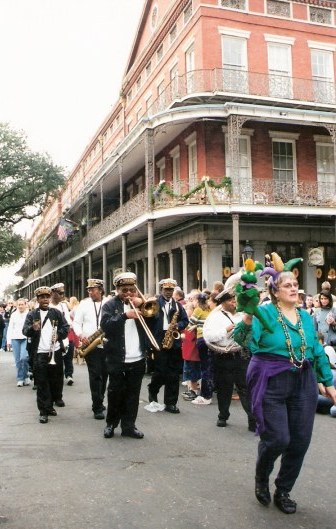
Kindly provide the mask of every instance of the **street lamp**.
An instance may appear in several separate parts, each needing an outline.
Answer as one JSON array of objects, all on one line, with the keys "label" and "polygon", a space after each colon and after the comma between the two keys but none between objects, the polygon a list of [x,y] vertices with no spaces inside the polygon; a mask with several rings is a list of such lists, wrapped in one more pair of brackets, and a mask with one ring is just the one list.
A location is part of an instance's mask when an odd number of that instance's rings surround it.
[{"label": "street lamp", "polygon": [[243,249],[242,254],[243,266],[245,263],[246,259],[253,259],[254,255],[254,250],[252,246],[250,244],[248,240],[246,240],[246,244],[244,248]]}]

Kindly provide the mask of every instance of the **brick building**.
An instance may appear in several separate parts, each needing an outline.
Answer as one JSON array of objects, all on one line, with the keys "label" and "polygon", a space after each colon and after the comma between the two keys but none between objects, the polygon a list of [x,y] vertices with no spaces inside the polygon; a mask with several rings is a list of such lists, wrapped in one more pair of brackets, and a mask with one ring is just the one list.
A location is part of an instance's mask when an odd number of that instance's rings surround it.
[{"label": "brick building", "polygon": [[[39,283],[66,282],[68,292],[84,297],[87,276],[103,277],[110,290],[115,269],[128,269],[137,272],[140,289],[154,294],[159,278],[174,276],[183,289],[211,287],[213,282],[239,268],[246,243],[253,248],[255,259],[263,260],[265,252],[276,251],[286,259],[301,255],[306,259],[298,270],[300,286],[313,293],[317,291],[322,280],[335,278],[336,158],[335,70],[336,60],[336,2],[321,0],[146,0],[120,91],[120,97],[84,152],[57,200],[50,202],[31,237],[25,263],[21,271],[25,278],[20,293],[30,296]],[[80,228],[64,242],[58,240],[57,227],[64,216]]]}]

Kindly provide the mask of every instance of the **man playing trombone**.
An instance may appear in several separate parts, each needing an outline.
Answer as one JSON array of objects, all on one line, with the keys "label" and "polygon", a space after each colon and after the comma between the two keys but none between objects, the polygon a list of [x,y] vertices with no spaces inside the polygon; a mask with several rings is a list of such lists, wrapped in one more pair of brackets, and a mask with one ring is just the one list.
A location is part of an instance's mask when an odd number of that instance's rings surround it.
[{"label": "man playing trombone", "polygon": [[114,284],[116,288],[116,296],[104,304],[102,312],[101,327],[107,339],[104,346],[106,354],[107,368],[109,376],[108,395],[108,406],[106,419],[107,425],[104,430],[104,438],[110,438],[114,437],[114,431],[120,421],[121,429],[121,435],[137,439],[143,438],[144,434],[136,428],[135,422],[137,417],[140,393],[143,376],[145,372],[145,350],[147,338],[152,338],[148,327],[138,309],[144,302],[137,296],[136,275],[130,272],[125,272],[117,275],[114,279]]},{"label": "man playing trombone", "polygon": [[69,326],[61,312],[54,308],[49,308],[51,293],[51,289],[45,286],[41,286],[35,290],[35,294],[38,304],[38,308],[28,313],[22,330],[23,334],[31,339],[31,347],[34,358],[34,382],[37,387],[37,406],[40,413],[39,421],[42,425],[48,422],[48,416],[56,416],[57,412],[53,407],[54,402],[59,405],[65,405],[62,399],[63,377],[63,362],[62,353],[63,349],[62,340],[66,338],[69,330]]}]

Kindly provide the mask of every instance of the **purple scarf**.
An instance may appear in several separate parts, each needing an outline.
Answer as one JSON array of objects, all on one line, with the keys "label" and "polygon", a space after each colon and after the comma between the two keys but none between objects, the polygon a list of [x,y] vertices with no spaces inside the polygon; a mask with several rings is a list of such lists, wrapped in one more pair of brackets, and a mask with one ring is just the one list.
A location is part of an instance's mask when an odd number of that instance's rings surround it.
[{"label": "purple scarf", "polygon": [[279,355],[267,354],[256,354],[258,355],[253,355],[248,366],[246,378],[251,402],[251,410],[257,422],[256,434],[260,435],[265,429],[262,404],[268,381],[268,379],[293,368],[293,366],[288,359]]}]

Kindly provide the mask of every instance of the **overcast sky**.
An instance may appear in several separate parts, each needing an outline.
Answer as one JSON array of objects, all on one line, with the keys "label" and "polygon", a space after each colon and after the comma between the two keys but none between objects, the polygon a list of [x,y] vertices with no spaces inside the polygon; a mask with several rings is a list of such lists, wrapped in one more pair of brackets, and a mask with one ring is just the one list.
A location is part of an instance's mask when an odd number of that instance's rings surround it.
[{"label": "overcast sky", "polygon": [[[107,115],[118,98],[122,79],[145,0],[0,0],[0,40],[1,62],[0,103],[0,122],[9,122],[12,127],[26,132],[29,144],[33,150],[49,153],[53,161],[71,171],[98,127]],[[8,274],[0,274],[0,291],[3,284],[8,282]]]}]

